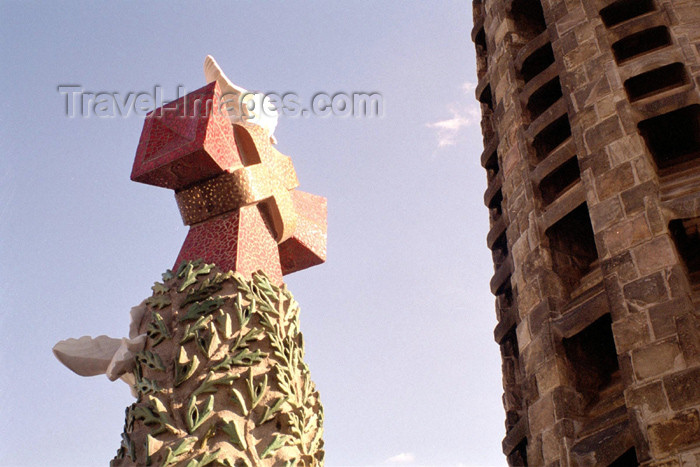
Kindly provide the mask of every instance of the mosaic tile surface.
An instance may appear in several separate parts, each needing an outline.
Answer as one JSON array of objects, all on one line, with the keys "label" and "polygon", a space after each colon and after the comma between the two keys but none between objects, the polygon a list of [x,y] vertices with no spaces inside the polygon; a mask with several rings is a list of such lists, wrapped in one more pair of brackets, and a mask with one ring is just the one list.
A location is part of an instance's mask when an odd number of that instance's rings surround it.
[{"label": "mosaic tile surface", "polygon": [[223,270],[231,270],[239,272],[248,278],[256,270],[264,270],[273,283],[282,284],[282,272],[280,264],[278,246],[260,210],[256,205],[241,208],[203,222],[191,227],[174,265],[174,271],[182,261],[201,259],[208,263],[215,263]]},{"label": "mosaic tile surface", "polygon": [[[214,82],[150,113],[145,120],[131,175],[132,180],[148,184],[174,189],[180,189],[192,183],[242,165],[231,126],[226,114],[218,111],[220,92],[218,84]],[[205,111],[207,104],[213,111]]]},{"label": "mosaic tile surface", "polygon": [[256,125],[231,125],[227,117],[216,112],[195,112],[196,103],[209,101],[217,109],[220,93],[217,83],[213,82],[181,99],[156,110],[145,121],[132,172],[132,180],[173,189],[184,223],[191,227],[174,267],[184,260],[203,259],[224,269],[237,271],[249,277],[254,271],[263,270],[274,282],[281,283],[283,275],[323,263],[326,257],[326,198],[295,190],[299,183],[291,159],[273,147],[267,130]]},{"label": "mosaic tile surface", "polygon": [[326,198],[316,195],[296,190],[291,193],[297,215],[297,223],[294,235],[289,239],[279,245],[283,274],[287,274],[326,262],[327,230],[327,203]]}]

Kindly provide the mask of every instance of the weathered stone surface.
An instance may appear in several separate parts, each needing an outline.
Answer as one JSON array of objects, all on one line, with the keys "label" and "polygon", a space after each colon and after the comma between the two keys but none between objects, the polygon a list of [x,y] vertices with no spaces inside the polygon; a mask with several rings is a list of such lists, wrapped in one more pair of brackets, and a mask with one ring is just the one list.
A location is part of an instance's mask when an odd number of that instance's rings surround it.
[{"label": "weathered stone surface", "polygon": [[[599,150],[586,155],[586,156],[581,157],[580,161],[581,172],[589,171],[595,177],[610,170],[611,166],[608,154],[603,150]],[[597,120],[593,117],[593,121]]]},{"label": "weathered stone surface", "polygon": [[[546,430],[542,435],[542,449],[543,457],[546,461],[559,458],[560,456],[560,443],[559,439],[553,431],[554,430]],[[557,460],[555,465],[559,465]]]},{"label": "weathered stone surface", "polygon": [[508,431],[502,443],[502,448],[504,453],[509,453],[515,449],[517,445],[521,443],[525,439],[527,435],[527,428],[528,426],[526,418],[522,418]]},{"label": "weathered stone surface", "polygon": [[531,433],[539,433],[548,426],[554,423],[555,418],[554,413],[554,405],[552,395],[548,394],[543,396],[531,405],[528,411],[528,417]]},{"label": "weathered stone surface", "polygon": [[656,238],[637,247],[632,250],[640,275],[644,276],[676,263],[677,259],[671,239],[667,236],[662,236]]},{"label": "weathered stone surface", "polygon": [[628,389],[625,393],[627,405],[635,407],[645,419],[651,418],[668,409],[668,405],[662,384],[657,381],[647,385]]},{"label": "weathered stone surface", "polygon": [[[606,148],[613,166],[621,165],[624,162],[637,160],[639,154],[644,152],[643,144],[638,135],[630,135],[614,141],[607,145]],[[610,103],[612,106],[611,113],[617,112],[617,110],[614,102]],[[625,192],[621,195],[624,202],[625,200]],[[638,193],[637,187],[631,189]],[[626,213],[630,214],[629,209]],[[624,205],[627,209],[627,204]],[[607,99],[605,103],[609,102]],[[629,194],[627,198],[629,199]]]},{"label": "weathered stone surface", "polygon": [[598,198],[602,201],[623,191],[635,184],[633,169],[631,163],[625,163],[617,167],[598,177],[597,176],[596,182]]},{"label": "weathered stone surface", "polygon": [[683,412],[678,414],[666,421],[650,425],[648,429],[649,439],[652,451],[657,457],[675,450],[700,443],[700,418],[696,410]]},{"label": "weathered stone surface", "polygon": [[700,465],[700,448],[694,451],[696,452],[691,452],[685,453],[680,456],[681,460],[681,467],[694,467]]},{"label": "weathered stone surface", "polygon": [[624,297],[623,289],[618,279],[615,275],[612,274],[604,276],[604,282],[605,292],[607,296],[611,315],[613,320],[617,320],[626,315],[631,307],[628,301]]},{"label": "weathered stone surface", "polygon": [[665,274],[670,294],[672,298],[679,298],[686,297],[691,287],[688,281],[688,277],[685,269],[683,265],[678,263],[675,265],[665,270]]},{"label": "weathered stone surface", "polygon": [[544,326],[546,322],[550,317],[552,310],[548,299],[545,299],[534,309],[530,312],[529,316],[530,326],[533,331],[536,332]]},{"label": "weathered stone surface", "polygon": [[665,231],[666,227],[667,221],[664,217],[658,205],[652,202],[645,202],[645,214],[650,227],[650,229],[653,235],[658,235]]},{"label": "weathered stone surface", "polygon": [[526,374],[533,375],[538,367],[541,366],[546,359],[548,355],[551,355],[552,348],[548,338],[541,335],[536,338],[533,338],[531,342],[521,353],[524,357]]},{"label": "weathered stone surface", "polygon": [[[478,76],[494,90],[494,105],[483,104],[483,132],[488,148],[498,146],[503,199],[500,206],[491,209],[491,224],[506,232],[513,266],[509,290],[501,288],[497,306],[510,309],[520,325],[517,332],[522,352],[510,365],[506,393],[522,402],[530,420],[527,440],[506,453],[510,465],[556,466],[609,465],[623,455],[626,462],[634,456],[641,465],[696,465],[700,446],[667,436],[681,410],[697,409],[695,389],[666,389],[667,381],[684,388],[697,378],[686,371],[700,366],[700,326],[696,291],[669,230],[669,221],[700,216],[700,200],[693,196],[700,190],[700,164],[692,161],[700,151],[700,141],[695,136],[694,105],[700,104],[700,7],[695,0],[619,1],[615,0],[474,0],[475,23],[486,25],[486,38],[477,41]],[[631,34],[656,28],[669,36],[652,51],[645,49],[653,40],[629,40]],[[640,81],[637,76],[674,62],[680,82],[672,73],[651,74]],[[608,313],[613,323],[602,326],[590,326]],[[681,109],[687,118],[673,120],[675,111]],[[650,449],[651,430],[655,426],[654,449]],[[660,452],[677,442],[676,451]],[[677,169],[676,160],[692,166]],[[567,433],[555,427],[569,423]],[[489,246],[493,249],[495,234],[490,235]]]},{"label": "weathered stone surface", "polygon": [[630,428],[635,440],[635,451],[638,462],[643,462],[651,460],[652,458],[648,442],[647,427],[647,421],[643,419],[640,411],[633,407],[628,407],[628,417],[630,421]]},{"label": "weathered stone surface", "polygon": [[679,340],[684,357],[687,363],[691,365],[700,363],[700,317],[690,313],[686,313],[676,318],[676,323],[678,331]]},{"label": "weathered stone surface", "polygon": [[638,273],[631,255],[630,251],[626,251],[602,262],[602,269],[605,275],[606,274],[616,273],[620,281],[624,283],[629,282],[639,277]]},{"label": "weathered stone surface", "polygon": [[563,316],[554,320],[553,325],[563,337],[570,337],[581,331],[590,324],[603,315],[609,312],[607,298],[601,286],[600,290],[587,299],[566,310]]},{"label": "weathered stone surface", "polygon": [[681,464],[680,464],[678,460],[674,457],[675,458],[669,458],[658,461],[651,462],[648,467],[680,467]]},{"label": "weathered stone surface", "polygon": [[627,387],[631,386],[635,381],[634,370],[632,364],[631,358],[629,354],[622,354],[618,356],[618,360],[620,367],[620,372],[622,381],[624,386]]},{"label": "weathered stone surface", "polygon": [[588,150],[592,152],[600,148],[606,144],[606,142],[616,140],[623,136],[622,130],[618,116],[614,116],[604,120],[585,132],[585,141],[588,147]]},{"label": "weathered stone surface", "polygon": [[645,313],[641,312],[631,313],[626,317],[612,324],[613,332],[616,346],[618,353],[624,353],[644,345],[650,341],[650,334],[648,326],[648,319]]},{"label": "weathered stone surface", "polygon": [[617,254],[651,237],[651,233],[645,217],[640,215],[621,222],[617,224],[612,228],[603,232],[603,239],[607,247],[611,254]]},{"label": "weathered stone surface", "polygon": [[504,156],[503,159],[504,173],[506,176],[511,173],[514,169],[516,167],[517,163],[521,161],[521,156],[517,146],[513,146]]},{"label": "weathered stone surface", "polygon": [[667,340],[660,342],[654,343],[645,347],[632,352],[632,361],[636,378],[641,381],[675,370],[681,369],[683,364],[683,360],[677,340]]},{"label": "weathered stone surface", "polygon": [[618,198],[616,197],[611,197],[604,201],[591,206],[590,211],[591,222],[595,233],[598,232],[608,227],[619,219],[622,215],[622,207]]},{"label": "weathered stone surface", "polygon": [[645,198],[658,195],[658,185],[652,181],[648,181],[624,191],[621,193],[621,197],[624,208],[627,215],[631,215],[645,208]]},{"label": "weathered stone surface", "polygon": [[684,409],[693,406],[700,405],[700,367],[696,367],[685,371],[667,376],[663,380],[663,385],[666,391],[671,408],[675,410]]},{"label": "weathered stone surface", "polygon": [[573,387],[561,386],[552,391],[552,396],[554,404],[555,418],[558,421],[564,420],[568,418],[576,418],[581,416],[584,402],[582,396]]},{"label": "weathered stone surface", "polygon": [[516,330],[518,345],[521,350],[528,346],[531,341],[531,337],[529,327],[529,322],[526,318],[525,320],[523,320],[517,325]]},{"label": "weathered stone surface", "polygon": [[613,461],[628,449],[632,443],[631,435],[628,428],[627,420],[614,424],[590,435],[574,445],[571,450],[573,458],[577,461],[575,465],[588,466],[607,465]]},{"label": "weathered stone surface", "polygon": [[688,299],[673,299],[653,306],[648,310],[650,321],[655,338],[661,339],[677,333],[676,327],[675,318],[678,311],[687,307]]},{"label": "weathered stone surface", "polygon": [[664,279],[662,273],[657,273],[639,279],[624,286],[623,290],[626,298],[633,303],[642,306],[659,302],[667,296],[667,292]]}]

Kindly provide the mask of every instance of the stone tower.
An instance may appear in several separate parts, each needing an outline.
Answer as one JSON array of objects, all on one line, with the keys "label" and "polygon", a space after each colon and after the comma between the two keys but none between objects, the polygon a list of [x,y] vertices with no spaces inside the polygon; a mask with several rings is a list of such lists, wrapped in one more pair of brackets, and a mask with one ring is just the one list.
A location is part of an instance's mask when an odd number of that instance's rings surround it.
[{"label": "stone tower", "polygon": [[497,325],[494,334],[502,353],[506,433],[502,447],[510,465],[553,466],[700,466],[700,2],[696,0],[474,0],[472,38],[476,44],[479,80],[476,95],[481,104],[484,147],[481,162],[487,172],[488,186],[484,199],[491,215],[487,246],[492,250],[495,272],[490,284],[496,299]]}]

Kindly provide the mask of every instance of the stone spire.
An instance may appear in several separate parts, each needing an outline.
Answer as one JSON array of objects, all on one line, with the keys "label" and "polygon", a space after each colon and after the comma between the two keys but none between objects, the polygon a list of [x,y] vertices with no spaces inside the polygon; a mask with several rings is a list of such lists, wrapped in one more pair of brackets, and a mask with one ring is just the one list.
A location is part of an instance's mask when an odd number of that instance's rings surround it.
[{"label": "stone spire", "polygon": [[228,81],[210,56],[204,70],[215,78],[204,87],[158,109],[147,116],[132,171],[132,180],[173,189],[180,212],[190,231],[173,267],[152,288],[154,294],[132,310],[129,337],[119,340],[104,336],[65,340],[53,347],[57,358],[76,373],[87,376],[104,373],[112,380],[120,377],[130,383],[138,400],[127,409],[122,444],[112,466],[144,465],[202,467],[206,465],[322,465],[322,408],[304,360],[304,347],[298,321],[299,307],[281,280],[283,275],[324,262],[326,241],[326,199],[295,190],[298,184],[292,161],[274,148],[270,120],[230,118],[219,82],[239,93],[234,97],[245,103],[245,92]]}]

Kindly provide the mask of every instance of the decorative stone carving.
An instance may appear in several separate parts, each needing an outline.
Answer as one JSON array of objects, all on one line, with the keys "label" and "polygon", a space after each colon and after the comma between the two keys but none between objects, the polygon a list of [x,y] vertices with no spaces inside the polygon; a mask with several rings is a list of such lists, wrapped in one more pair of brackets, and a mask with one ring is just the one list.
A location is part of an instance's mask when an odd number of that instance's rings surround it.
[{"label": "decorative stone carving", "polygon": [[232,124],[247,123],[260,126],[266,130],[272,143],[276,143],[274,133],[278,120],[278,113],[268,98],[264,94],[257,92],[251,92],[231,82],[221,69],[216,61],[212,56],[208,55],[205,60],[204,67],[205,78],[208,83],[216,81],[219,85],[225,97],[226,108]]},{"label": "decorative stone carving", "polygon": [[229,119],[222,93],[236,93],[246,104],[246,91],[232,84],[209,56],[204,66],[210,84],[152,112],[145,121],[132,172],[132,180],[173,189],[184,221],[191,228],[175,264],[152,288],[154,294],[132,309],[129,337],[118,339],[102,336],[63,340],[54,347],[56,358],[82,377],[105,374],[112,380],[120,378],[128,382],[138,400],[127,409],[122,443],[112,466],[144,465],[202,467],[207,465],[240,466],[300,466],[323,465],[322,433],[323,411],[304,359],[304,348],[298,320],[299,307],[282,282],[282,275],[324,262],[326,251],[326,201],[321,197],[297,191],[298,182],[291,160],[272,147],[276,119],[254,114],[244,106],[235,107]]},{"label": "decorative stone carving", "polygon": [[139,336],[147,336],[144,348],[133,356],[133,371],[138,400],[127,409],[122,445],[112,466],[155,465],[159,466],[248,465],[319,465],[323,458],[322,426],[323,414],[318,395],[310,379],[308,366],[304,362],[303,340],[299,328],[299,307],[286,288],[273,285],[264,274],[256,274],[249,280],[237,273],[223,272],[213,265],[187,261],[176,272],[166,271],[162,283],[157,283],[138,328]]}]

